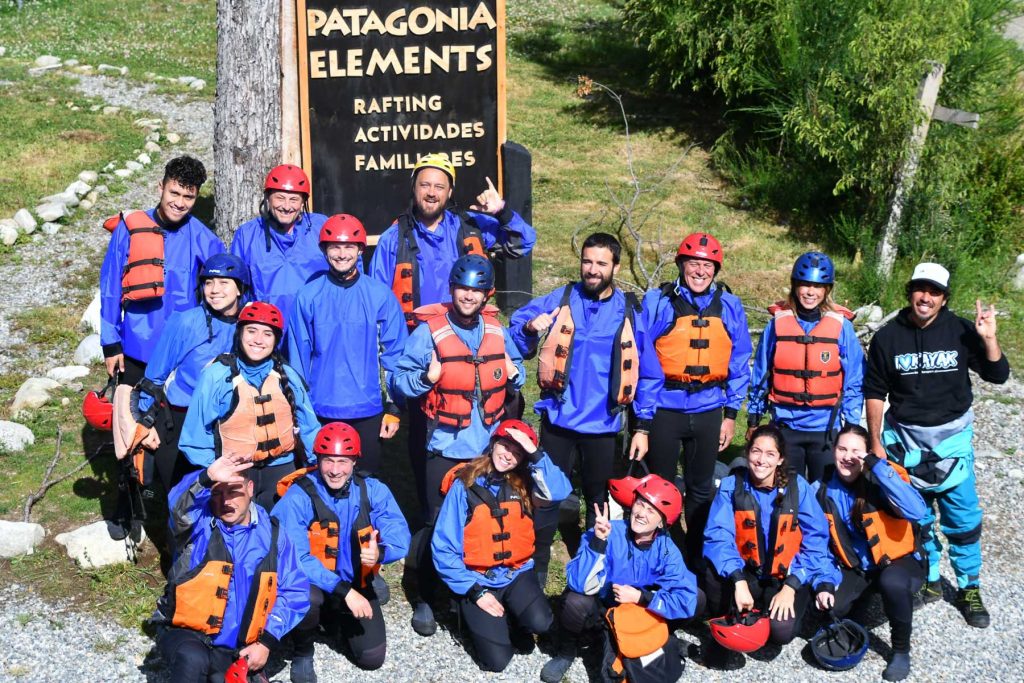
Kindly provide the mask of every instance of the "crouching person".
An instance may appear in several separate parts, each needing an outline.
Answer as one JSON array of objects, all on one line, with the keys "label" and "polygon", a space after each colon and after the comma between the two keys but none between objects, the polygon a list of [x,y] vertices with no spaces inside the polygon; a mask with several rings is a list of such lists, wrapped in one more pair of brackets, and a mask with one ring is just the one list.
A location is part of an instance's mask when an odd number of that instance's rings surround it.
[{"label": "crouching person", "polygon": [[579,551],[566,567],[567,580],[556,656],[542,669],[541,679],[548,683],[558,683],[574,661],[581,637],[606,629],[606,649],[601,679],[618,680],[624,677],[633,682],[655,681],[659,683],[677,681],[683,670],[678,640],[671,634],[668,621],[690,619],[702,613],[704,598],[668,531],[679,519],[682,509],[682,496],[675,485],[656,475],[649,475],[640,480],[631,480],[633,491],[626,493],[633,499],[626,520],[609,521],[607,503],[595,506],[595,525],[584,536]]},{"label": "crouching person", "polygon": [[381,668],[386,656],[386,631],[379,599],[372,583],[382,563],[391,563],[404,557],[410,545],[410,531],[393,496],[385,484],[354,471],[361,454],[359,433],[347,423],[333,422],[324,426],[315,438],[313,450],[317,458],[317,467],[299,470],[279,484],[278,491],[285,490],[273,513],[296,546],[299,559],[310,581],[310,610],[293,632],[294,654],[290,679],[294,683],[315,683],[317,679],[313,664],[314,642],[324,612],[332,611],[341,637],[346,640],[359,667],[369,670]]},{"label": "crouching person", "polygon": [[255,502],[252,461],[238,455],[228,455],[213,462],[207,469],[188,474],[170,493],[170,527],[178,554],[168,576],[168,585],[157,609],[168,628],[159,636],[158,645],[172,681],[194,683],[223,679],[225,672],[239,657],[247,660],[250,672],[262,670],[272,650],[309,610],[309,583],[299,563],[293,543],[269,514]]},{"label": "crouching person", "polygon": [[439,575],[457,596],[460,618],[475,645],[478,666],[484,671],[502,672],[511,660],[513,648],[507,613],[511,612],[520,629],[536,635],[547,633],[553,624],[553,614],[533,569],[534,537],[533,515],[538,506],[553,506],[566,497],[571,489],[568,479],[539,447],[534,429],[520,420],[505,420],[499,424],[491,439],[487,453],[451,470],[443,485],[447,490],[435,526],[431,545],[434,564]]}]

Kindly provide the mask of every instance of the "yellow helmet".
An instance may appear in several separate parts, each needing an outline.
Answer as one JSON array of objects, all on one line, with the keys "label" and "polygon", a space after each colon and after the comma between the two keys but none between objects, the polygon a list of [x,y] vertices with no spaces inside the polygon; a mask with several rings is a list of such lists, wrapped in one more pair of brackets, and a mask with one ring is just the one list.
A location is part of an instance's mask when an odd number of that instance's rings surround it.
[{"label": "yellow helmet", "polygon": [[455,168],[447,154],[441,153],[430,153],[420,158],[416,163],[413,169],[411,177],[415,178],[419,171],[425,168],[435,168],[440,170],[447,174],[453,187],[454,186],[455,176]]}]

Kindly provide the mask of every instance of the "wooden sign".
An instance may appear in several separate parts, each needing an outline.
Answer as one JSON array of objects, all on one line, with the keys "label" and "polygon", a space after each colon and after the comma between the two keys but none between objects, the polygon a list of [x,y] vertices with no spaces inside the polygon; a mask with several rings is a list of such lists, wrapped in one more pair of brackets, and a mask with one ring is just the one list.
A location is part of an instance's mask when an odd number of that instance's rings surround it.
[{"label": "wooden sign", "polygon": [[361,220],[374,240],[408,205],[411,195],[410,173],[418,158],[429,153],[447,153],[456,167],[455,202],[467,208],[486,185],[485,176],[501,187],[500,148],[505,139],[505,0],[466,0],[451,2],[425,0],[420,4],[391,0],[296,0],[294,17],[298,105],[296,131],[289,131],[287,114],[284,122],[285,150],[289,135],[299,136],[301,164],[312,179],[312,209],[323,214],[351,213]]}]

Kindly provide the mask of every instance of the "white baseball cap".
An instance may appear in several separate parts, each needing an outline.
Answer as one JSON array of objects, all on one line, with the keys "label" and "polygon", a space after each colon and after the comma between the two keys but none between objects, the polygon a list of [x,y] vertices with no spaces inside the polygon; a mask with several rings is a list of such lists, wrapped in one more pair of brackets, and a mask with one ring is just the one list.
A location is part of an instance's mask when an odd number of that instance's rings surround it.
[{"label": "white baseball cap", "polygon": [[941,265],[936,263],[925,262],[920,263],[916,266],[910,279],[910,283],[919,282],[926,282],[933,285],[947,294],[949,293],[949,271]]}]

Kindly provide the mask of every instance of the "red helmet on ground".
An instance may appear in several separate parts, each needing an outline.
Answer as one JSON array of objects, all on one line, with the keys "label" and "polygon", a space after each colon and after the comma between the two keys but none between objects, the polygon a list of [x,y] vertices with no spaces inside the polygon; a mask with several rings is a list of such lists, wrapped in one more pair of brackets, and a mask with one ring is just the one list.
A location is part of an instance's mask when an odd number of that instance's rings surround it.
[{"label": "red helmet on ground", "polygon": [[[651,477],[647,465],[641,460],[631,460],[625,477],[618,479],[609,479],[608,484],[609,492],[612,498],[621,506],[628,509],[634,501],[636,489],[644,482]],[[638,464],[641,466],[646,476],[639,478],[632,476],[634,468]]]},{"label": "red helmet on ground", "polygon": [[361,442],[358,432],[349,424],[342,422],[332,422],[323,426],[316,435],[314,442],[313,450],[316,455],[333,456],[345,456],[355,458],[361,457]]},{"label": "red helmet on ground", "polygon": [[716,264],[716,272],[721,268],[723,261],[723,251],[720,242],[708,233],[693,233],[685,238],[681,243],[678,249],[676,259],[687,258],[696,258],[709,260]]},{"label": "red helmet on ground", "polygon": [[731,614],[708,621],[712,637],[721,645],[730,650],[746,653],[753,652],[763,647],[768,641],[770,630],[769,620],[756,609],[739,615]]},{"label": "red helmet on ground", "polygon": [[239,313],[237,325],[240,327],[244,325],[252,323],[260,323],[268,326],[275,330],[280,334],[284,334],[284,320],[283,315],[277,307],[269,303],[257,301],[246,304]]},{"label": "red helmet on ground", "polygon": [[249,671],[248,660],[243,657],[240,657],[226,670],[224,678],[225,683],[248,683],[248,673]]},{"label": "red helmet on ground", "polygon": [[362,223],[354,216],[347,214],[337,214],[329,217],[321,227],[319,239],[321,246],[334,243],[351,244],[358,244],[365,247],[367,243],[366,231]]},{"label": "red helmet on ground", "polygon": [[491,437],[491,442],[499,438],[504,438],[511,441],[515,441],[509,434],[508,429],[514,429],[524,433],[529,439],[535,448],[539,446],[539,439],[534,429],[527,423],[521,420],[515,419],[507,419],[500,422]]},{"label": "red helmet on ground", "polygon": [[682,510],[682,495],[676,485],[657,475],[649,475],[641,480],[635,491],[636,496],[642,498],[653,506],[665,519],[666,525],[671,526],[678,520]]},{"label": "red helmet on ground", "polygon": [[84,398],[82,406],[82,414],[89,425],[96,429],[103,431],[112,431],[113,406],[107,393],[112,397],[115,386],[115,379],[111,378],[103,389],[96,391],[88,391]]},{"label": "red helmet on ground", "polygon": [[272,168],[266,178],[264,187],[265,191],[272,191],[276,190],[301,193],[308,197],[310,190],[310,181],[302,168],[291,164],[284,164]]}]

